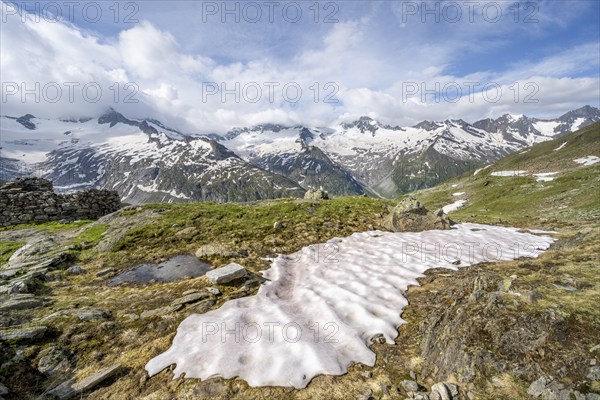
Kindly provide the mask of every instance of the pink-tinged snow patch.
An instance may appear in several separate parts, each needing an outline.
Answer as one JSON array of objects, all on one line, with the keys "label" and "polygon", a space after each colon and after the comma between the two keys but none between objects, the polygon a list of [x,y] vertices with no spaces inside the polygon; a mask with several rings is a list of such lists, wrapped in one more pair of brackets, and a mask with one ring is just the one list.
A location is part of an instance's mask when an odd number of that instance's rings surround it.
[{"label": "pink-tinged snow patch", "polygon": [[184,373],[187,378],[207,379],[218,376],[228,379],[237,377],[246,381],[251,386],[283,386],[303,388],[317,375],[342,375],[353,362],[374,366],[376,355],[368,348],[374,337],[380,336],[389,344],[394,344],[398,326],[404,323],[400,315],[407,302],[403,294],[409,285],[418,285],[417,279],[429,268],[442,267],[452,269],[484,262],[537,256],[551,245],[554,239],[522,232],[514,228],[473,224],[458,224],[453,229],[410,233],[396,233],[376,231],[357,233],[344,239],[334,238],[323,244],[309,246],[294,254],[277,257],[264,275],[268,280],[254,296],[228,301],[221,308],[202,314],[191,315],[180,324],[170,349],[149,361],[145,368],[152,376],[175,363],[175,378]]}]

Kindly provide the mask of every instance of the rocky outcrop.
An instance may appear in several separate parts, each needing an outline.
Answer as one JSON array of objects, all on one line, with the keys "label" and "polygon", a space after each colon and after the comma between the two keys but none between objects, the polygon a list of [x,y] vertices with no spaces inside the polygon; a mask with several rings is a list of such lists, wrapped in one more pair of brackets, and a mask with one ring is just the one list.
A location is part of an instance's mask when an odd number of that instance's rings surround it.
[{"label": "rocky outcrop", "polygon": [[428,209],[417,200],[413,198],[405,198],[385,218],[383,222],[383,227],[388,230],[395,232],[416,232],[437,229],[450,229],[452,222],[441,212],[431,213]]},{"label": "rocky outcrop", "polygon": [[304,197],[305,199],[314,200],[319,200],[323,199],[324,200],[329,199],[329,196],[327,192],[321,189],[310,189],[305,193]]},{"label": "rocky outcrop", "polygon": [[0,226],[4,226],[52,221],[72,221],[80,219],[95,219],[115,211],[122,207],[118,192],[105,190],[87,190],[66,195],[61,195],[54,192],[52,183],[44,179],[29,177],[16,179],[0,186]]}]

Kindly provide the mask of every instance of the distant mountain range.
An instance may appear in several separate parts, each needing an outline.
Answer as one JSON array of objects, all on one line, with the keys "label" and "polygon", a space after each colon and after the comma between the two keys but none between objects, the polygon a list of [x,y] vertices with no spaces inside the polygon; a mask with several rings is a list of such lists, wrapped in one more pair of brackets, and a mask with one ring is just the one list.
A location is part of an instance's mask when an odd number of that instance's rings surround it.
[{"label": "distant mountain range", "polygon": [[301,197],[309,187],[322,187],[334,196],[363,194],[390,197],[416,189],[427,187],[535,144],[555,138],[600,120],[600,110],[589,105],[549,120],[506,114],[496,119],[486,119],[470,124],[462,120],[424,121],[412,127],[388,126],[368,117],[331,127],[284,126],[268,124],[247,128],[236,128],[223,135],[198,135],[182,133],[153,119],[133,120],[112,109],[98,117],[73,120],[53,120],[37,118],[29,114],[19,117],[0,116],[0,179],[6,180],[19,176],[34,174],[53,180],[56,190],[69,191],[90,188],[105,188],[117,190],[128,203],[192,201],[248,201],[258,199],[284,197]]}]

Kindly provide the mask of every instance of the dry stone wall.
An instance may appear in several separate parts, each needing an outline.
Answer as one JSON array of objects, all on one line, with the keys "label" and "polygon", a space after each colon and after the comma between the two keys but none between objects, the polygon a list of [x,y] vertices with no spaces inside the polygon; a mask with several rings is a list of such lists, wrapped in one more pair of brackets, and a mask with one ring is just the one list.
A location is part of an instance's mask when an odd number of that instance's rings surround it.
[{"label": "dry stone wall", "polygon": [[0,185],[0,226],[4,226],[52,221],[71,221],[85,219],[95,219],[117,210],[121,207],[120,197],[116,191],[91,189],[64,195],[55,193],[51,182],[44,179],[26,177],[28,178],[18,178]]}]

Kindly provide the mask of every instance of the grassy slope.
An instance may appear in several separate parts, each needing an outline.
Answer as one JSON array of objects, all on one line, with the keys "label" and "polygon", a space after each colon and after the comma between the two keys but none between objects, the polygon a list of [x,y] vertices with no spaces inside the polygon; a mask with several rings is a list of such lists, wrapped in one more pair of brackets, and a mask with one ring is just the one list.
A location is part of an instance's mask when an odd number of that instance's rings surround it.
[{"label": "grassy slope", "polygon": [[[600,123],[591,126],[565,136],[559,139],[535,145],[525,152],[511,155],[474,175],[472,171],[433,188],[411,193],[431,208],[441,207],[462,198],[467,199],[467,205],[452,214],[452,218],[459,221],[469,221],[511,224],[515,226],[553,226],[557,227],[567,224],[576,224],[581,221],[592,221],[600,219],[600,164],[588,167],[576,163],[572,160],[592,155],[600,156]],[[559,172],[551,182],[537,182],[534,176],[504,177],[491,176],[492,171],[522,170],[531,173]],[[456,192],[465,192],[465,196],[459,197],[451,196]],[[553,151],[565,142],[565,147],[558,151]]]}]

